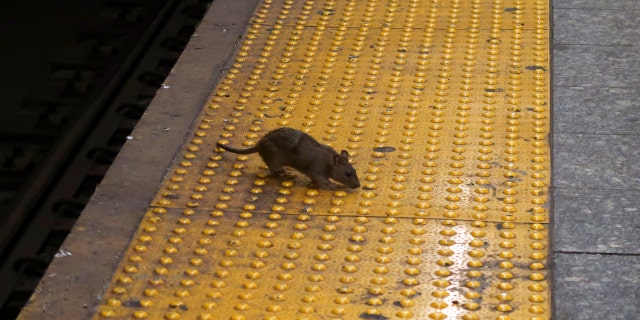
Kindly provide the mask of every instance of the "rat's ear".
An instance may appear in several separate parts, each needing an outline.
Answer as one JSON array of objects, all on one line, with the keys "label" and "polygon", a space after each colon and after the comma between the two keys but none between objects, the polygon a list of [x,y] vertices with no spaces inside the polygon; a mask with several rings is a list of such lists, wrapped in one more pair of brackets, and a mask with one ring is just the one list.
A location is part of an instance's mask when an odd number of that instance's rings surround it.
[{"label": "rat's ear", "polygon": [[349,155],[347,151],[346,150],[342,150],[341,153],[342,156],[346,159],[348,159]]},{"label": "rat's ear", "polygon": [[334,154],[333,157],[333,165],[336,166],[340,165],[343,160],[340,158],[342,157],[336,154]]}]

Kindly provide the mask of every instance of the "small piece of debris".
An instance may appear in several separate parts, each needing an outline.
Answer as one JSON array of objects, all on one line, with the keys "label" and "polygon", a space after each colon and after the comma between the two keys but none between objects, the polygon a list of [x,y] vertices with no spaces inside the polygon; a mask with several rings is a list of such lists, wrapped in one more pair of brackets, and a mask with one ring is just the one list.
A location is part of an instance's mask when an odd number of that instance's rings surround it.
[{"label": "small piece of debris", "polygon": [[72,256],[72,253],[68,251],[62,250],[64,249],[59,249],[57,253],[54,256],[54,258],[60,258],[68,256]]},{"label": "small piece of debris", "polygon": [[385,153],[392,152],[396,150],[394,147],[388,146],[385,146],[381,147],[377,147],[373,149],[376,152],[380,152]]}]

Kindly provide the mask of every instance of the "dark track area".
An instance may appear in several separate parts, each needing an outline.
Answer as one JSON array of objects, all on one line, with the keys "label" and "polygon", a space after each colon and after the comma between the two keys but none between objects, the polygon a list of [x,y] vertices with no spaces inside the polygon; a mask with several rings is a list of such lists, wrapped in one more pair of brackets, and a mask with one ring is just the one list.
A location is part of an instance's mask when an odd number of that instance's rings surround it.
[{"label": "dark track area", "polygon": [[0,110],[0,240],[0,319],[14,319],[28,300],[55,254],[65,255],[59,248],[116,155],[182,52],[212,0],[165,1],[149,0],[114,0],[88,1],[67,0],[63,1],[8,2],[0,5],[0,58],[0,93],[3,98]]}]

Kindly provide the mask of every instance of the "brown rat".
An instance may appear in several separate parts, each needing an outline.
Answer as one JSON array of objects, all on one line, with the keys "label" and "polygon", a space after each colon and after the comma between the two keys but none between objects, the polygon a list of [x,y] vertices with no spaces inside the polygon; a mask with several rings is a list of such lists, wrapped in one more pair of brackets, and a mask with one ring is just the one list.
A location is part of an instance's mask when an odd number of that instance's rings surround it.
[{"label": "brown rat", "polygon": [[238,154],[245,154],[258,153],[269,168],[272,175],[276,177],[282,177],[285,173],[284,165],[293,168],[309,177],[314,185],[321,188],[333,189],[337,186],[328,179],[330,178],[350,188],[360,188],[360,183],[355,170],[349,162],[347,151],[343,150],[339,154],[329,146],[321,144],[311,136],[301,131],[295,129],[284,127],[269,132],[261,138],[256,146],[246,149],[238,149],[217,143],[217,147]]}]

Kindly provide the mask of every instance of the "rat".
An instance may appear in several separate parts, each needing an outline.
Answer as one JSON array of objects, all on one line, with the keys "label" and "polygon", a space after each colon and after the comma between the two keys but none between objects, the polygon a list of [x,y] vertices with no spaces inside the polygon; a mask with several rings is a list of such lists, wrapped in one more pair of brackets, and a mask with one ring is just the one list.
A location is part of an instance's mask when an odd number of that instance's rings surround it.
[{"label": "rat", "polygon": [[346,150],[342,150],[339,154],[329,146],[321,144],[311,136],[299,130],[283,127],[269,132],[259,140],[256,146],[246,149],[237,149],[217,142],[217,147],[237,154],[247,154],[258,153],[266,164],[273,176],[280,178],[286,175],[285,166],[293,168],[309,177],[312,181],[310,186],[322,188],[334,189],[338,186],[328,179],[332,179],[352,189],[361,187],[355,170],[348,160],[348,154]]}]

